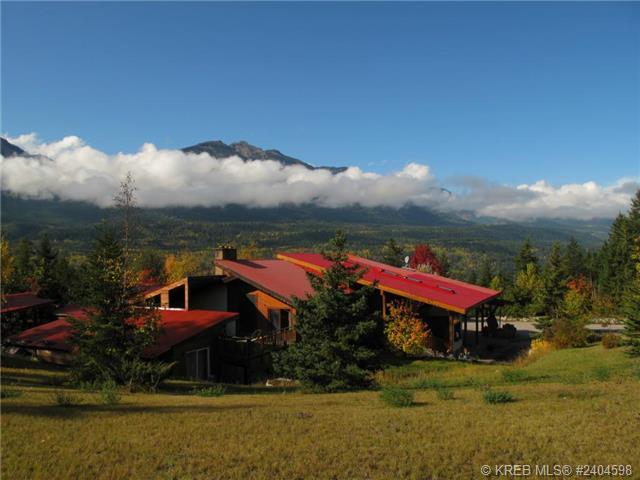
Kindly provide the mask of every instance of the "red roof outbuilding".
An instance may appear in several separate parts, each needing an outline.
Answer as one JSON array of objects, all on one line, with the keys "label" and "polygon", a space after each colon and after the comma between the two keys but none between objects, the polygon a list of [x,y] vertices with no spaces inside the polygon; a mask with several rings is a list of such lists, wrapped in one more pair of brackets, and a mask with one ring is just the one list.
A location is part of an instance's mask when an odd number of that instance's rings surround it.
[{"label": "red roof outbuilding", "polygon": [[0,314],[22,311],[41,306],[53,303],[53,300],[39,297],[33,292],[24,292],[22,293],[8,294],[4,295],[0,307]]},{"label": "red roof outbuilding", "polygon": [[[145,358],[155,358],[167,352],[180,343],[191,338],[208,329],[219,324],[236,319],[238,313],[200,310],[159,310],[162,332],[156,344],[148,348],[145,352]],[[71,325],[65,317],[24,331],[7,339],[10,344],[32,348],[40,348],[64,351],[71,351],[69,340],[71,333]],[[59,312],[60,316],[76,318],[83,321],[88,317],[85,311],[76,307]]]}]

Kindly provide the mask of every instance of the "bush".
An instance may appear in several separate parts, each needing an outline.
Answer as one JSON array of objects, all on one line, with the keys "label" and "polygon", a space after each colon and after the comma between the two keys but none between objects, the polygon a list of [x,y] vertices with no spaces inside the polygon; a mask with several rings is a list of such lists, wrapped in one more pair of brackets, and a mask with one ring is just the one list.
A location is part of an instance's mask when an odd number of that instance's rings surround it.
[{"label": "bush", "polygon": [[210,387],[204,388],[199,390],[195,392],[196,395],[204,397],[219,397],[223,396],[226,392],[226,386],[219,384],[217,384]]},{"label": "bush", "polygon": [[64,391],[55,391],[53,394],[53,399],[55,403],[59,406],[64,407],[70,407],[80,405],[81,401],[77,396],[70,392]]},{"label": "bush", "polygon": [[13,398],[19,397],[22,393],[22,392],[16,390],[12,390],[2,389],[0,392],[0,398],[4,399]]},{"label": "bush", "polygon": [[497,391],[487,390],[484,395],[484,401],[489,404],[498,404],[514,402],[515,400],[514,396],[510,392],[504,391]]},{"label": "bush", "polygon": [[117,405],[120,401],[121,397],[118,391],[116,383],[112,380],[108,380],[103,383],[100,391],[101,397],[103,404],[108,405]]},{"label": "bush", "polygon": [[620,335],[612,333],[608,333],[602,336],[602,344],[605,349],[617,348],[617,347],[621,346],[621,339]]},{"label": "bush", "polygon": [[553,322],[548,334],[553,345],[558,348],[573,348],[586,346],[588,338],[588,330],[584,326],[584,322],[563,318],[559,318]]},{"label": "bush", "polygon": [[453,400],[454,398],[454,394],[453,390],[445,388],[438,388],[436,389],[437,397],[441,400]]},{"label": "bush", "polygon": [[393,407],[407,407],[412,405],[414,400],[414,395],[411,391],[398,387],[384,387],[380,394],[380,399],[387,405]]}]

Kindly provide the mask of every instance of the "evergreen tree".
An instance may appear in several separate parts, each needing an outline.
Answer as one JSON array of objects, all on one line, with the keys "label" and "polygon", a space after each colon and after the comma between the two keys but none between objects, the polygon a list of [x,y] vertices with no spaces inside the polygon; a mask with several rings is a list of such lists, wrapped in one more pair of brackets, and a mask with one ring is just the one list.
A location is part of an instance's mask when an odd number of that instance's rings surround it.
[{"label": "evergreen tree", "polygon": [[120,385],[137,386],[154,386],[168,374],[171,365],[150,363],[142,360],[143,351],[156,342],[160,331],[157,312],[151,308],[147,308],[142,296],[129,280],[132,276],[127,274],[123,248],[112,229],[104,227],[100,233],[88,261],[87,275],[88,299],[87,320],[72,320],[73,330],[72,341],[78,348],[74,373],[78,379],[93,381],[113,381]]},{"label": "evergreen tree", "polygon": [[614,304],[621,305],[624,292],[634,277],[633,246],[632,226],[627,217],[621,214],[619,214],[613,223],[607,240],[601,249],[598,261],[598,288],[610,296]]},{"label": "evergreen tree", "polygon": [[404,249],[399,245],[396,242],[392,237],[382,246],[382,253],[381,262],[393,266],[400,267],[404,265],[404,261],[403,256]]},{"label": "evergreen tree", "polygon": [[515,260],[515,270],[516,274],[520,272],[526,271],[529,264],[533,264],[537,272],[539,267],[538,258],[532,245],[528,237],[523,243],[519,252]]},{"label": "evergreen tree", "polygon": [[55,269],[58,253],[52,246],[46,233],[42,238],[39,244],[36,255],[36,269],[35,276],[37,287],[37,293],[40,297],[52,299],[56,301],[60,301],[62,297],[61,287],[55,275]]},{"label": "evergreen tree", "polygon": [[375,291],[373,286],[361,286],[357,282],[363,273],[358,267],[347,265],[346,240],[342,232],[338,232],[322,255],[332,264],[321,276],[309,276],[314,292],[307,299],[295,299],[297,341],[285,350],[275,355],[275,370],[280,374],[298,379],[306,387],[316,390],[333,391],[365,386],[369,383],[370,374],[378,364],[378,352],[383,333],[379,312],[370,314],[370,300]]},{"label": "evergreen tree", "polygon": [[554,242],[552,246],[550,254],[545,266],[543,279],[544,283],[545,312],[550,315],[557,316],[560,307],[567,289],[566,284],[566,277],[564,267],[564,260],[559,242]]},{"label": "evergreen tree", "polygon": [[446,250],[442,250],[437,256],[438,262],[440,263],[441,271],[441,275],[445,277],[450,275],[451,271],[451,263],[448,255]]},{"label": "evergreen tree", "polygon": [[0,239],[0,302],[5,303],[4,295],[11,285],[14,273],[14,259],[11,253],[8,240],[2,235]]},{"label": "evergreen tree", "polygon": [[586,276],[588,270],[587,265],[587,256],[585,250],[577,241],[574,237],[571,237],[569,242],[566,247],[564,257],[564,269],[566,274],[569,279],[575,279]]},{"label": "evergreen tree", "polygon": [[15,268],[15,276],[13,284],[13,289],[20,292],[32,290],[35,280],[35,271],[36,269],[34,255],[34,247],[32,242],[28,238],[24,237],[18,243],[15,249],[15,260],[14,264]]},{"label": "evergreen tree", "polygon": [[[636,357],[640,356],[640,231],[635,238],[635,246],[633,258],[635,269],[635,275],[624,295],[624,312],[625,316],[624,323],[625,326],[624,335],[625,344],[629,347],[628,351],[630,355]],[[634,200],[637,204],[632,207],[640,207],[640,200],[638,194]]]},{"label": "evergreen tree", "polygon": [[630,209],[628,213],[629,226],[631,231],[632,238],[637,238],[640,234],[640,189],[636,191],[635,197],[632,200]]},{"label": "evergreen tree", "polygon": [[478,284],[488,288],[494,275],[492,263],[487,255],[483,255],[479,268],[479,271],[477,277]]}]

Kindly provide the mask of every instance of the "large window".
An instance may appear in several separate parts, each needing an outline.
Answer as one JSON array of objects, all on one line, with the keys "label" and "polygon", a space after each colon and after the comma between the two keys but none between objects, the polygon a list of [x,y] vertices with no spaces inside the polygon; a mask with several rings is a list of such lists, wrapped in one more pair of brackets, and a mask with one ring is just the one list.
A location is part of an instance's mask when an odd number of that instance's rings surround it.
[{"label": "large window", "polygon": [[189,351],[185,355],[187,377],[197,379],[208,379],[209,375],[209,348],[208,347],[200,349]]},{"label": "large window", "polygon": [[280,330],[280,310],[278,309],[269,309],[268,312],[268,319],[271,326],[274,330]]},{"label": "large window", "polygon": [[268,318],[269,322],[273,329],[278,331],[288,329],[290,325],[290,314],[289,310],[283,309],[268,309]]}]

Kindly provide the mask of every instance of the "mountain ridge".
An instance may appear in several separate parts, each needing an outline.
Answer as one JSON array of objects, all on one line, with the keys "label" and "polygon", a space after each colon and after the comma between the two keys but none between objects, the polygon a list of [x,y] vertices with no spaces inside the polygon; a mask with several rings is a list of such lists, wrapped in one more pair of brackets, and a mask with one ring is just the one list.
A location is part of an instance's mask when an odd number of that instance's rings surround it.
[{"label": "mountain ridge", "polygon": [[345,171],[348,167],[343,167],[321,166],[317,167],[301,160],[284,154],[276,149],[271,149],[265,150],[259,147],[253,145],[243,140],[229,144],[224,143],[220,140],[212,140],[203,142],[180,149],[186,153],[206,153],[217,158],[225,158],[233,156],[237,156],[246,161],[267,160],[272,160],[280,163],[285,166],[302,166],[310,170],[328,170],[335,174]]}]

